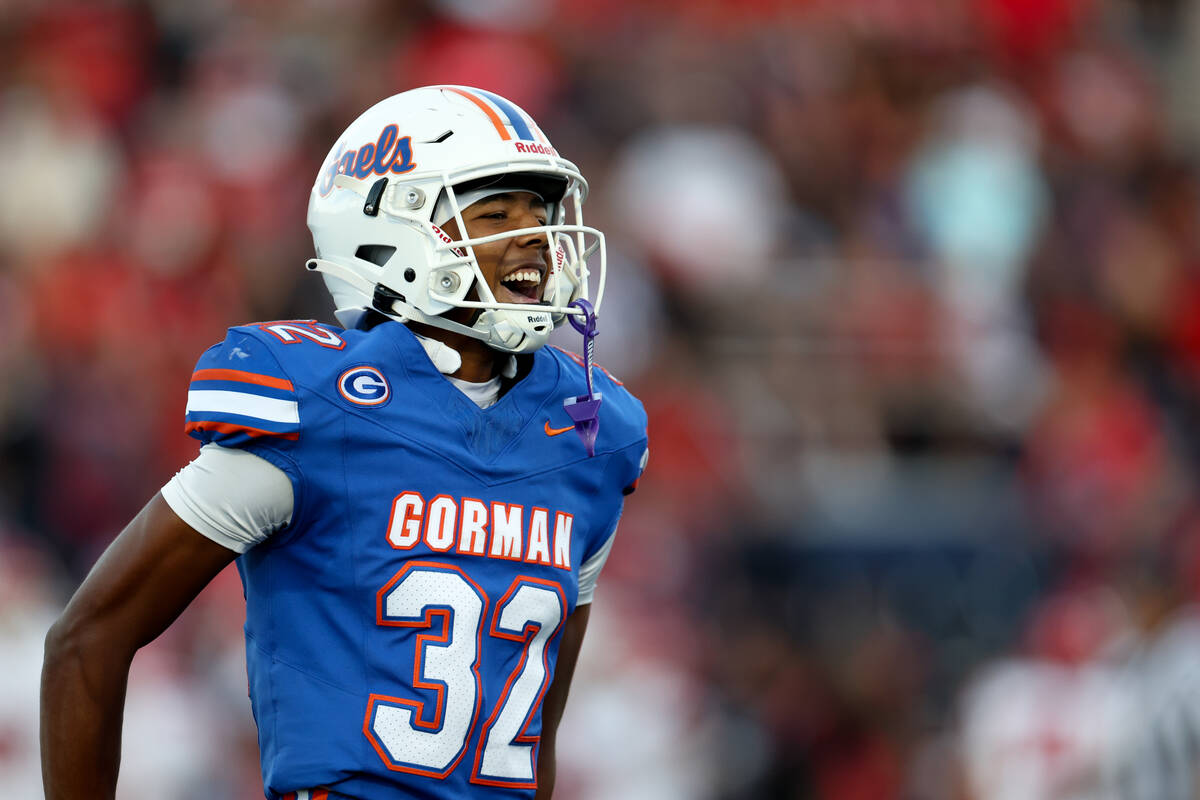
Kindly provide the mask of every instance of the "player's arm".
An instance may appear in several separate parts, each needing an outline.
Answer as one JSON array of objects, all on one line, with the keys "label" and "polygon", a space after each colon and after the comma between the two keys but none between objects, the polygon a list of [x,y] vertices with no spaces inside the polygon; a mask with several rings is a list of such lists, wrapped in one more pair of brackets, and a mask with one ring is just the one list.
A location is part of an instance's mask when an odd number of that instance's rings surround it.
[{"label": "player's arm", "polygon": [[237,553],[196,532],[172,511],[160,494],[156,495],[105,551],[47,635],[41,689],[41,749],[44,786],[47,800],[114,798],[119,765],[122,722],[128,672],[135,652],[160,634]]},{"label": "player's arm", "polygon": [[565,706],[578,657],[588,622],[591,603],[577,606],[576,610],[568,617],[564,630],[552,682],[543,701],[542,723],[537,769],[537,790],[535,800],[549,800],[553,794],[556,772],[556,734]]}]

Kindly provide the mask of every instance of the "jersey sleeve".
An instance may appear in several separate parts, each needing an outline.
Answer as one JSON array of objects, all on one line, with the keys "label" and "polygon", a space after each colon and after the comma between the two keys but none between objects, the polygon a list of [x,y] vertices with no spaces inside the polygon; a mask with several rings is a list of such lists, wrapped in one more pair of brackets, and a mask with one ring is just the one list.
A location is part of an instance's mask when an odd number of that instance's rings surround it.
[{"label": "jersey sleeve", "polygon": [[186,432],[203,443],[238,448],[252,443],[277,444],[298,439],[300,430],[299,404],[296,388],[265,344],[245,332],[232,328],[225,341],[211,348],[201,356],[191,377],[186,410]]}]

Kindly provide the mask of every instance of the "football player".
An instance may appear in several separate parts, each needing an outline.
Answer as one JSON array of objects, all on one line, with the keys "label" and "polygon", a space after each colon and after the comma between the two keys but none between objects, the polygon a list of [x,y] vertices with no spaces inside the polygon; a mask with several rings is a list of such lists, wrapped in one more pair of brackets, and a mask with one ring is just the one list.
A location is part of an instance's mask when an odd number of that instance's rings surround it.
[{"label": "football player", "polygon": [[[302,319],[238,326],[199,359],[189,391],[185,429],[202,443],[199,454],[154,497],[102,556],[47,636],[42,692],[43,773],[48,798],[114,797],[125,686],[134,652],[161,633],[218,572],[236,558],[247,601],[245,638],[252,709],[258,728],[266,798],[549,797],[553,791],[555,735],[584,633],[597,575],[609,552],[625,495],[632,491],[647,461],[646,418],[639,402],[590,360],[605,271],[603,235],[581,219],[587,183],[523,110],[496,94],[468,87],[438,85],[396,94],[364,112],[335,143],[312,188],[308,216],[317,255],[308,268],[324,273],[342,328]],[[567,321],[583,335],[582,357],[544,345],[552,329]]]}]

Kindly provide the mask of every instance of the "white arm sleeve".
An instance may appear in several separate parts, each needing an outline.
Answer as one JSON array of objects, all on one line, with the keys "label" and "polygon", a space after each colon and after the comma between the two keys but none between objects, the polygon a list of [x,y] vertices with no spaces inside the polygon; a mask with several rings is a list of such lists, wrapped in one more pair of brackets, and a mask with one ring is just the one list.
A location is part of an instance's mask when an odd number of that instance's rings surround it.
[{"label": "white arm sleeve", "polygon": [[180,471],[160,490],[166,502],[183,521],[208,538],[238,553],[243,553],[289,523],[293,514],[294,501],[291,481],[281,469],[251,452],[209,444],[201,448],[199,456]]},{"label": "white arm sleeve", "polygon": [[603,546],[585,562],[581,565],[579,573],[579,585],[577,605],[591,604],[600,572],[607,560],[616,536],[616,528]]}]

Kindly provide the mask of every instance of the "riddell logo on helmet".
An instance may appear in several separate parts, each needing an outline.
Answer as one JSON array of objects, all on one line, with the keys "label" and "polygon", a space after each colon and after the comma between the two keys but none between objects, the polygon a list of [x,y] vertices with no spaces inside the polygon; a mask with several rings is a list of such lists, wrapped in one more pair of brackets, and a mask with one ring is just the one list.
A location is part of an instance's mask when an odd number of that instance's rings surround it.
[{"label": "riddell logo on helmet", "polygon": [[[447,244],[453,244],[454,240],[439,227],[431,222],[429,226],[438,237],[440,239]],[[462,250],[456,247],[451,247],[452,252],[459,257],[465,256]]]},{"label": "riddell logo on helmet", "polygon": [[332,189],[336,174],[344,174],[359,178],[365,178],[370,175],[402,174],[413,170],[417,165],[413,158],[411,136],[399,137],[398,125],[390,124],[383,128],[376,142],[366,142],[356,149],[344,150],[330,162],[322,174],[318,189],[321,196],[327,196]]},{"label": "riddell logo on helmet", "polygon": [[553,156],[557,157],[559,153],[552,147],[534,142],[527,142],[519,141],[514,143],[515,149],[519,152]]}]

